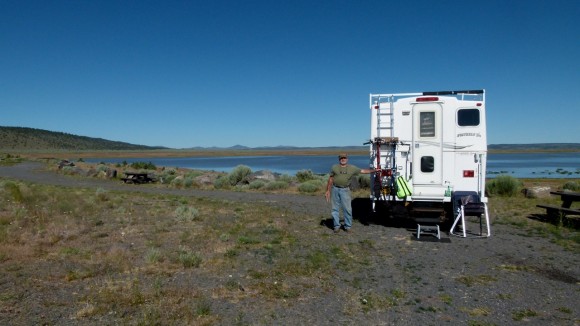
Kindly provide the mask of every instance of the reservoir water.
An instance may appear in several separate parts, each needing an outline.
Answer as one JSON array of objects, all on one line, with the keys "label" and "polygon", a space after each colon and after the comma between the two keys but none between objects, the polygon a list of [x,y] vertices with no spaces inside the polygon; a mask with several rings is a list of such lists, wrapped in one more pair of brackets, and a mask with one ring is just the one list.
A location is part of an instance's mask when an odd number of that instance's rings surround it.
[{"label": "reservoir water", "polygon": [[[149,158],[100,158],[86,159],[85,161],[93,163],[104,162],[110,163],[133,162],[150,162],[157,166],[164,166],[168,168],[183,168],[229,172],[239,165],[246,165],[254,171],[267,170],[277,173],[295,175],[298,170],[310,170],[318,175],[328,173],[330,166],[338,162],[336,155],[305,155],[301,156],[289,155],[275,155],[273,156],[251,156],[217,157]],[[487,177],[492,178],[498,175],[508,175],[518,178],[580,178],[580,152],[574,153],[508,153],[488,154],[487,169]],[[364,169],[369,166],[369,155],[351,155],[348,162]]]}]

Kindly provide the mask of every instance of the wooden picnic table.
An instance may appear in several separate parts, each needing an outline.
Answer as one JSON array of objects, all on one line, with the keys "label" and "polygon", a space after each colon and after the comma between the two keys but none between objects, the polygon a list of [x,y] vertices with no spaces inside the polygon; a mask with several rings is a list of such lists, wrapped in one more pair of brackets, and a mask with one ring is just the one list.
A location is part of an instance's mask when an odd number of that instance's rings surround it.
[{"label": "wooden picnic table", "polygon": [[580,208],[572,208],[572,204],[575,202],[580,202],[580,192],[564,191],[553,191],[549,193],[560,197],[563,203],[559,206],[553,205],[536,205],[538,207],[546,209],[548,217],[556,218],[560,222],[561,218],[568,215],[580,215]]},{"label": "wooden picnic table", "polygon": [[125,172],[124,171],[125,177],[120,179],[125,183],[129,183],[138,184],[151,182],[154,180],[153,179],[149,177],[147,173],[146,173]]}]

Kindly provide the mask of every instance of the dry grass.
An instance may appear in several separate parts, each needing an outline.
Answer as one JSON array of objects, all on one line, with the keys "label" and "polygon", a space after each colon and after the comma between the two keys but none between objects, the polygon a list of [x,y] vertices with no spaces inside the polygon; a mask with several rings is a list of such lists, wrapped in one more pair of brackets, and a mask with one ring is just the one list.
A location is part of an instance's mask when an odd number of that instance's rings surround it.
[{"label": "dry grass", "polygon": [[[71,299],[70,316],[79,319],[123,313],[135,318],[166,320],[165,318],[184,320],[212,319],[211,308],[204,296],[225,284],[187,285],[189,279],[202,278],[221,274],[225,281],[224,270],[237,269],[240,262],[238,258],[224,255],[229,250],[237,250],[241,255],[264,250],[279,256],[283,248],[294,241],[280,226],[275,211],[252,205],[239,205],[202,199],[186,199],[167,196],[143,195],[131,195],[84,189],[69,189],[49,186],[31,185],[4,180],[0,185],[0,256],[3,270],[11,281],[32,283],[38,292],[49,292],[52,284],[78,294]],[[271,288],[257,282],[248,286],[254,291],[269,292],[271,296],[284,296],[293,289]],[[1,307],[16,305],[25,291],[14,289],[14,293],[4,295],[0,302]],[[193,207],[199,216],[190,218]],[[180,274],[178,281],[170,276]],[[146,306],[147,313],[140,316]]]},{"label": "dry grass", "polygon": [[[419,276],[425,267],[420,261],[401,265],[408,287],[392,290],[385,295],[377,289],[363,288],[365,271],[378,261],[387,268],[396,268],[399,256],[406,250],[402,243],[384,252],[372,238],[352,243],[329,242],[327,233],[314,238],[296,226],[295,221],[311,217],[293,215],[259,204],[151,194],[110,192],[102,189],[65,188],[3,180],[0,184],[0,267],[2,271],[0,310],[15,324],[56,323],[73,320],[78,323],[127,324],[184,324],[207,325],[222,324],[226,321],[244,324],[250,319],[259,324],[276,323],[275,311],[297,300],[317,302],[319,296],[332,293],[338,281],[345,283],[346,290],[339,296],[345,300],[342,313],[350,317],[360,312],[367,314],[413,306],[418,313],[439,313],[454,303],[450,294],[442,293],[430,299],[411,297],[410,292],[424,281]],[[545,224],[541,227],[528,215],[536,213],[535,204],[547,199],[490,198],[494,223],[517,225],[554,239],[563,247],[578,252],[577,231]],[[485,274],[457,277],[455,281],[471,287],[496,282],[496,278]],[[232,305],[241,304],[247,309],[259,301],[261,315],[248,316],[239,309],[232,317]],[[487,307],[464,309],[469,316],[487,316],[490,312]],[[532,310],[514,312],[514,321],[533,317]],[[516,265],[502,265],[500,269],[506,271],[526,271]],[[246,314],[257,314],[254,307]]]}]

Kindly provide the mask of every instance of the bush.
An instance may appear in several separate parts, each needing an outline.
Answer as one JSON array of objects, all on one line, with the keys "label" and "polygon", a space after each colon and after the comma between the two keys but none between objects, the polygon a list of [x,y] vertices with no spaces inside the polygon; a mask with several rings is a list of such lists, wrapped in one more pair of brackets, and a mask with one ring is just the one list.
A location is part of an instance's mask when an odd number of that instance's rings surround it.
[{"label": "bush", "polygon": [[287,174],[284,174],[280,176],[278,180],[283,182],[290,183],[292,182],[294,178],[291,176]]},{"label": "bush", "polygon": [[99,201],[104,202],[109,200],[109,197],[106,190],[102,188],[97,188],[96,193],[96,197]]},{"label": "bush", "polygon": [[97,172],[105,172],[105,173],[107,172],[109,168],[104,164],[99,163],[96,168]]},{"label": "bush", "polygon": [[264,187],[266,183],[262,180],[254,180],[249,184],[249,188],[252,189],[260,189]]},{"label": "bush", "polygon": [[159,182],[162,184],[172,184],[174,179],[176,178],[176,175],[174,174],[164,173],[159,176]]},{"label": "bush", "polygon": [[315,178],[311,170],[301,170],[296,173],[296,177],[298,181],[302,183],[307,181],[312,180]]},{"label": "bush", "polygon": [[566,190],[576,191],[580,191],[580,184],[579,184],[574,181],[568,181],[563,185],[563,189]]},{"label": "bush", "polygon": [[202,258],[196,253],[186,248],[180,248],[178,255],[179,262],[181,263],[183,267],[188,268],[194,267],[195,268],[199,267],[202,261]]},{"label": "bush", "polygon": [[274,181],[265,185],[265,189],[268,190],[279,190],[288,188],[288,183],[283,181]]},{"label": "bush", "polygon": [[230,187],[229,177],[227,176],[219,176],[216,180],[215,178],[214,184],[213,182],[215,188],[218,189],[226,189]]},{"label": "bush", "polygon": [[195,185],[195,183],[193,177],[189,176],[186,176],[184,180],[184,187],[189,188]]},{"label": "bush", "polygon": [[299,192],[309,193],[313,193],[318,191],[321,190],[324,184],[321,180],[309,180],[309,181],[302,183],[298,188]]},{"label": "bush", "polygon": [[522,186],[521,182],[517,179],[513,177],[506,175],[501,175],[489,181],[486,185],[486,193],[491,196],[496,195],[504,197],[510,197],[514,196],[519,193]]},{"label": "bush", "polygon": [[146,163],[144,162],[132,162],[130,166],[131,168],[141,170],[139,169],[150,170],[155,170],[156,168],[156,166],[151,162]]},{"label": "bush", "polygon": [[3,185],[4,190],[9,194],[12,199],[13,200],[17,202],[22,202],[24,197],[19,186],[15,183],[11,181],[6,181]]},{"label": "bush", "polygon": [[361,175],[358,177],[359,185],[360,188],[370,189],[371,181],[370,175],[368,174],[363,174],[365,175]]},{"label": "bush", "polygon": [[250,167],[243,165],[239,165],[233,169],[228,176],[229,182],[231,186],[234,186],[238,184],[243,183],[248,184],[249,182],[249,178],[252,173],[252,171]]},{"label": "bush", "polygon": [[187,206],[181,206],[176,209],[174,213],[177,219],[181,221],[193,221],[198,217],[199,213],[199,212],[196,208]]}]

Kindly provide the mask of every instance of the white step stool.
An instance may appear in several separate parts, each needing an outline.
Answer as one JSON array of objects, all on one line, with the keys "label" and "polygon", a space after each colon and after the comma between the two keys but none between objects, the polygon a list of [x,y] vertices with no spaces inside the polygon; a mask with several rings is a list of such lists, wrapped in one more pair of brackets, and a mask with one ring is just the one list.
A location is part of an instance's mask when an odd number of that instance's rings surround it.
[{"label": "white step stool", "polygon": [[417,227],[417,239],[419,239],[421,235],[421,233],[427,234],[431,234],[437,237],[437,239],[440,239],[440,232],[439,225],[422,225],[418,224]]}]

